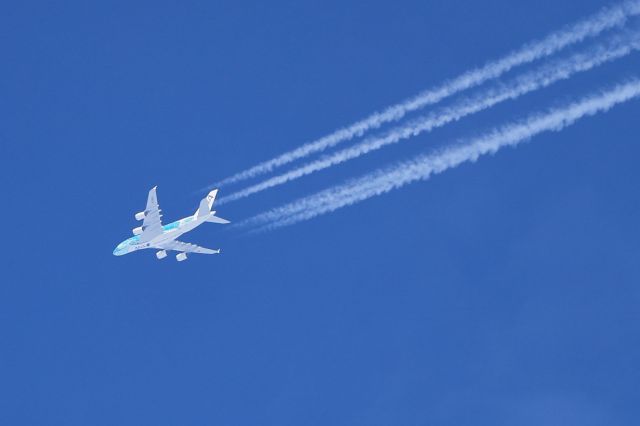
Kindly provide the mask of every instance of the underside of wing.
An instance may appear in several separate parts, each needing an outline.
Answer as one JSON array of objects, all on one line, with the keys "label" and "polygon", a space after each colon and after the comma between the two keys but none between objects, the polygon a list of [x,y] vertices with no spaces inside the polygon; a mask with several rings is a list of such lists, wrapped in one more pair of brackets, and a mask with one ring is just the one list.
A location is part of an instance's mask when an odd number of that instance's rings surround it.
[{"label": "underside of wing", "polygon": [[163,233],[161,219],[162,215],[159,206],[156,193],[156,186],[149,191],[145,212],[145,217],[142,226],[143,231],[140,237],[140,241],[143,242],[149,241]]},{"label": "underside of wing", "polygon": [[158,248],[161,248],[165,250],[171,250],[188,253],[211,254],[216,254],[220,252],[220,249],[215,250],[202,247],[194,244],[182,242],[175,240],[159,244]]}]

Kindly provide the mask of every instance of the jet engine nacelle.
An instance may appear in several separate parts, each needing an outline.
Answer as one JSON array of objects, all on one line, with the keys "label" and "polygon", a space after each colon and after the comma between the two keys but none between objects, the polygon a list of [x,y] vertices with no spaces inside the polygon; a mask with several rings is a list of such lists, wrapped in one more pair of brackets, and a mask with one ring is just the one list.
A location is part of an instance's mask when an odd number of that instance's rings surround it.
[{"label": "jet engine nacelle", "polygon": [[167,254],[166,250],[161,250],[156,253],[156,257],[159,259],[162,259],[166,257],[167,255]]},{"label": "jet engine nacelle", "polygon": [[141,227],[137,227],[138,228],[134,228],[132,231],[134,235],[138,235],[142,234],[143,230],[143,228]]},{"label": "jet engine nacelle", "polygon": [[146,217],[146,213],[147,212],[143,211],[135,214],[135,219],[139,221],[144,219]]},{"label": "jet engine nacelle", "polygon": [[176,255],[177,262],[178,261],[183,261],[187,259],[187,254],[185,253],[180,253]]}]

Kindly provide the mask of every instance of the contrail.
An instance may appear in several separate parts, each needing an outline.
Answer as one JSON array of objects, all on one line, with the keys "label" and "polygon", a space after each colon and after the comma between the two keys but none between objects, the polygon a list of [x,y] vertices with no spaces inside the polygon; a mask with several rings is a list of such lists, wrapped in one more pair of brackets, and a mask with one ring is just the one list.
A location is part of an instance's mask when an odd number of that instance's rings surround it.
[{"label": "contrail", "polygon": [[583,117],[606,111],[616,105],[640,96],[640,80],[634,79],[626,83],[618,85],[611,89],[586,97],[579,101],[560,108],[553,109],[546,113],[533,115],[521,121],[506,125],[481,136],[434,153],[422,155],[410,160],[398,163],[396,165],[378,170],[342,184],[300,199],[291,203],[255,216],[238,224],[240,226],[263,225],[258,231],[270,230],[300,222],[402,187],[413,182],[428,179],[431,175],[440,173],[466,162],[474,162],[482,155],[493,154],[505,146],[515,146],[544,131],[560,131]]},{"label": "contrail", "polygon": [[466,72],[453,79],[446,81],[441,85],[423,92],[414,97],[389,107],[349,126],[339,129],[328,135],[308,143],[229,177],[215,184],[215,186],[227,185],[263,174],[295,160],[326,149],[361,135],[371,129],[377,128],[385,123],[401,119],[407,113],[437,102],[456,93],[481,84],[488,80],[496,78],[513,68],[553,54],[568,46],[582,41],[587,38],[596,36],[609,29],[624,25],[629,18],[640,14],[640,0],[632,0],[604,9],[588,18],[549,35],[542,39],[525,45],[502,58]]},{"label": "contrail", "polygon": [[304,176],[353,159],[370,152],[432,130],[469,115],[489,108],[501,102],[514,99],[528,93],[550,85],[560,80],[566,79],[579,72],[584,72],[602,64],[623,57],[640,48],[640,32],[635,32],[630,35],[613,37],[608,43],[599,45],[582,53],[575,54],[564,60],[558,60],[516,78],[510,83],[482,92],[475,96],[463,99],[455,104],[415,120],[406,125],[391,130],[383,136],[367,139],[358,144],[335,153],[231,194],[219,200],[218,204],[224,204],[285,183]]}]

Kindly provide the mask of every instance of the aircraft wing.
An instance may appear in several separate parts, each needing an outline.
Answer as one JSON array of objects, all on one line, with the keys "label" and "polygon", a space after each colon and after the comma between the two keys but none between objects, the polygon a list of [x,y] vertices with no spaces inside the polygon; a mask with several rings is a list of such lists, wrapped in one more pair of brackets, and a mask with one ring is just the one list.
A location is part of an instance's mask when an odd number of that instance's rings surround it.
[{"label": "aircraft wing", "polygon": [[140,235],[140,241],[143,242],[149,241],[163,233],[161,218],[162,214],[157,200],[156,191],[157,187],[153,187],[149,192],[145,212],[145,217],[142,225],[143,231]]},{"label": "aircraft wing", "polygon": [[161,244],[156,247],[161,248],[167,250],[172,250],[182,252],[190,253],[211,254],[216,254],[220,252],[220,250],[214,250],[202,247],[194,244],[182,242],[176,240],[172,240]]}]

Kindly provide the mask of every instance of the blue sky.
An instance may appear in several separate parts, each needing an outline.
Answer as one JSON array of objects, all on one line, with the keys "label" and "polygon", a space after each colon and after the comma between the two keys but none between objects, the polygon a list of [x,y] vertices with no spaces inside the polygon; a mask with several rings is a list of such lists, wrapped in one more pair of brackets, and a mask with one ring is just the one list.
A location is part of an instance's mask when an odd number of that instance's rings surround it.
[{"label": "blue sky", "polygon": [[[114,258],[112,249],[138,226],[132,215],[143,209],[147,191],[155,184],[167,223],[193,212],[204,193],[198,189],[344,126],[613,4],[605,1],[446,1],[381,2],[19,2],[5,6],[0,22],[3,65],[0,69],[0,172],[2,176],[4,240],[0,294],[0,424],[118,425],[633,425],[638,417],[640,338],[640,218],[638,120],[640,101],[631,101],[556,133],[545,133],[520,146],[336,212],[271,232],[248,236],[210,223],[183,237],[187,241],[224,250],[221,256],[191,256],[187,262],[158,261],[150,250]],[[469,137],[529,113],[565,103],[639,74],[637,53],[398,145],[220,208],[218,215],[236,221],[450,141]],[[242,187],[221,188],[221,196]]]}]

